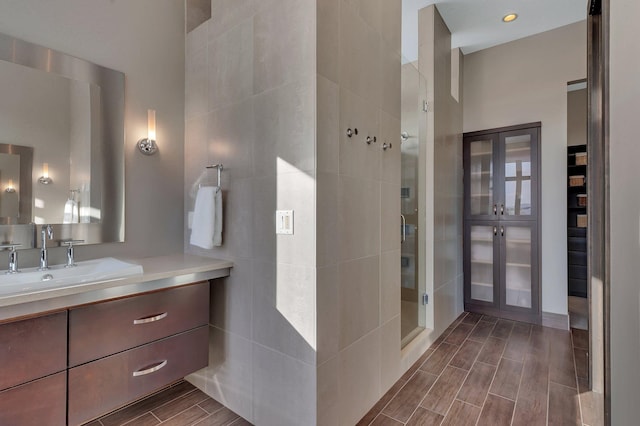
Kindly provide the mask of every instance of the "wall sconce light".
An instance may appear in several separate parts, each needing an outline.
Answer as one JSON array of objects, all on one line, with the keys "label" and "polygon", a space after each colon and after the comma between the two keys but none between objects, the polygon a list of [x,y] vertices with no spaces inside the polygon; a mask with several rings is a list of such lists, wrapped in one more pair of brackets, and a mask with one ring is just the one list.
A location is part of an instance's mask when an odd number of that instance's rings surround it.
[{"label": "wall sconce light", "polygon": [[147,138],[140,139],[137,145],[140,152],[146,155],[152,155],[156,153],[158,149],[156,142],[156,111],[149,108],[148,113],[148,133]]},{"label": "wall sconce light", "polygon": [[10,178],[7,186],[5,190],[6,193],[15,193],[16,191],[12,178],[11,180]]},{"label": "wall sconce light", "polygon": [[38,180],[39,183],[46,185],[53,183],[53,181],[49,176],[49,168],[48,163],[43,163],[42,168],[42,175]]}]

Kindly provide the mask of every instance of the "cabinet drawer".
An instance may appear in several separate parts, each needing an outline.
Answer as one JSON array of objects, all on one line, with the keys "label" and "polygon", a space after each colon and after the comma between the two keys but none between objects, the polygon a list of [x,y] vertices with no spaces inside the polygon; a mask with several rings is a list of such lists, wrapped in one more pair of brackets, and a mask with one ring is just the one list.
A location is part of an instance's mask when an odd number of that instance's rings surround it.
[{"label": "cabinet drawer", "polygon": [[209,296],[209,282],[203,282],[197,284],[88,306],[71,310],[69,314],[69,366],[75,366],[200,326],[208,324]]},{"label": "cabinet drawer", "polygon": [[66,372],[62,372],[0,392],[0,425],[13,426],[40,426],[45,425],[60,426],[66,424]]},{"label": "cabinet drawer", "polygon": [[69,380],[68,407],[69,425],[77,425],[109,412],[119,407],[150,393],[199,369],[208,365],[208,326],[203,326],[196,329],[70,369],[69,370]]},{"label": "cabinet drawer", "polygon": [[49,315],[0,325],[0,390],[27,382],[48,375],[59,372],[66,369],[67,325],[67,311]]}]

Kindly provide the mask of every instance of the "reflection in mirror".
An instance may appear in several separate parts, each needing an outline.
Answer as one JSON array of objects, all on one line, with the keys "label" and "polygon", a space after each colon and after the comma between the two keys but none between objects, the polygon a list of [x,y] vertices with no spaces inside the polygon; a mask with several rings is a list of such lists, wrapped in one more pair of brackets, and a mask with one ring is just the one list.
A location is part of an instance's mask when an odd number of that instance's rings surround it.
[{"label": "reflection in mirror", "polygon": [[[81,239],[88,243],[123,241],[124,233],[124,154],[124,74],[33,44],[0,34],[0,82],[3,88],[0,106],[0,186],[3,190],[0,196],[0,242],[22,243],[22,248],[36,247],[39,239],[35,238],[36,224],[51,224],[57,227],[56,235],[61,239]],[[21,152],[10,152],[20,147]]]},{"label": "reflection in mirror", "polygon": [[6,144],[0,144],[0,224],[27,224],[31,222],[32,176],[31,178],[33,152],[33,148],[22,146]]}]

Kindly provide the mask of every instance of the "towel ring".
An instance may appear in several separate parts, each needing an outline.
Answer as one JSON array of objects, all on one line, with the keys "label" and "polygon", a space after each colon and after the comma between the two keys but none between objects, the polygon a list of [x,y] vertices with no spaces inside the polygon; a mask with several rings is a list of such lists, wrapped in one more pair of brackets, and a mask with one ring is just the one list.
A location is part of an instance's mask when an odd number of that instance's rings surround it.
[{"label": "towel ring", "polygon": [[[224,168],[222,164],[213,164],[215,165],[210,165],[206,166],[206,169],[217,169],[217,184],[218,190],[221,190],[221,172],[222,172]],[[205,186],[209,186],[206,184],[200,184],[199,187]]]}]

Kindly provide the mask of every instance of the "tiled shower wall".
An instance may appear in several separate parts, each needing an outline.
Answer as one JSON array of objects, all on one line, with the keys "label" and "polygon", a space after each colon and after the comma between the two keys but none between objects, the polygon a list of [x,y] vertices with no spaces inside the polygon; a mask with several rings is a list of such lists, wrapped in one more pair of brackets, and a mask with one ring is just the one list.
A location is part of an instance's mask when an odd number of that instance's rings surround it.
[{"label": "tiled shower wall", "polygon": [[[187,37],[186,78],[185,224],[193,207],[197,183],[214,183],[217,173],[204,171],[207,164],[223,163],[224,226],[222,247],[203,251],[189,245],[190,228],[185,228],[185,252],[231,260],[235,263],[230,277],[213,283],[211,292],[210,357],[209,368],[189,377],[194,384],[253,423],[268,425],[307,425],[316,415],[316,315],[315,108],[316,103],[315,52],[316,3],[312,0],[212,0],[211,19],[190,32]],[[275,209],[295,210],[295,235],[275,235]]]},{"label": "tiled shower wall", "polygon": [[[318,0],[317,5],[317,219],[318,409],[318,425],[354,425],[401,374],[400,319],[400,50],[401,0]],[[358,129],[358,134],[350,138],[346,135],[347,128]],[[365,144],[366,136],[376,137],[377,143]],[[383,151],[384,142],[393,144],[391,150]]]}]

